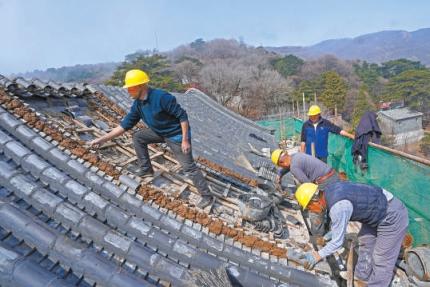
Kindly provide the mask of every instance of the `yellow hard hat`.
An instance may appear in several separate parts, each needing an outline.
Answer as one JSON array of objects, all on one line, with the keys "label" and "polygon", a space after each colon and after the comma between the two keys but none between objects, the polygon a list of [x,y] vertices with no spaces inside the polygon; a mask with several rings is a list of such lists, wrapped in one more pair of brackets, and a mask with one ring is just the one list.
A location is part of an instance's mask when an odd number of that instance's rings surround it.
[{"label": "yellow hard hat", "polygon": [[150,81],[149,77],[144,71],[137,69],[132,69],[127,72],[125,76],[125,84],[123,87],[123,88],[127,88],[144,84],[148,83]]},{"label": "yellow hard hat", "polygon": [[320,107],[316,105],[312,105],[309,109],[308,114],[308,116],[312,116],[317,115],[321,113],[321,111]]},{"label": "yellow hard hat", "polygon": [[278,165],[279,160],[284,151],[281,149],[277,149],[273,151],[271,155],[271,159],[273,163],[273,164]]},{"label": "yellow hard hat", "polygon": [[295,193],[295,196],[299,204],[305,209],[318,189],[318,185],[317,185],[313,183],[302,183],[298,188]]}]

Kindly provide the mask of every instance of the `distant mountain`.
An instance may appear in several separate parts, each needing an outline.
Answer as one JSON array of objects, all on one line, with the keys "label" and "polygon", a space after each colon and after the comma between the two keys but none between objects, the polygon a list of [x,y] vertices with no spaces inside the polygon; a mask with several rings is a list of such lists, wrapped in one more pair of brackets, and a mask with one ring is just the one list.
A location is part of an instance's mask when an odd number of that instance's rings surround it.
[{"label": "distant mountain", "polygon": [[83,65],[67,66],[59,68],[50,68],[43,71],[37,70],[30,72],[19,74],[16,76],[22,76],[25,78],[36,78],[47,81],[50,80],[61,82],[78,82],[97,83],[101,83],[110,78],[120,63],[101,63],[97,64],[87,64]]},{"label": "distant mountain", "polygon": [[418,61],[430,67],[430,28],[425,28],[413,32],[401,31],[383,31],[364,35],[353,38],[337,39],[327,40],[314,45],[305,47],[295,46],[273,47],[264,47],[269,51],[285,55],[290,54],[306,59],[311,59],[330,54],[342,59],[346,59],[353,60],[358,59],[378,63],[401,58],[405,58],[411,60]]}]

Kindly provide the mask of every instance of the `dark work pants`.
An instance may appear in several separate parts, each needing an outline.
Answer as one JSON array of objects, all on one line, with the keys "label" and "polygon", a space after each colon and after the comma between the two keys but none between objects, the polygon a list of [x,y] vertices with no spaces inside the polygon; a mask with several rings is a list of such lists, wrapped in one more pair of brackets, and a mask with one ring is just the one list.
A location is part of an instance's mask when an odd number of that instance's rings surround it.
[{"label": "dark work pants", "polygon": [[192,150],[186,154],[182,153],[181,143],[174,142],[166,138],[160,136],[150,129],[148,128],[139,130],[133,134],[133,142],[141,170],[151,170],[152,167],[148,151],[148,144],[166,142],[181,165],[185,173],[189,175],[201,195],[210,195],[208,185],[201,172],[195,164],[192,154]]},{"label": "dark work pants", "polygon": [[359,251],[357,264],[355,268],[355,277],[368,282],[368,287],[375,286],[384,287],[389,286],[393,276],[394,267],[400,252],[402,242],[407,231],[408,223],[408,211],[402,202],[398,198],[393,198],[388,204],[387,213],[376,229],[364,223],[358,235],[359,245]]}]

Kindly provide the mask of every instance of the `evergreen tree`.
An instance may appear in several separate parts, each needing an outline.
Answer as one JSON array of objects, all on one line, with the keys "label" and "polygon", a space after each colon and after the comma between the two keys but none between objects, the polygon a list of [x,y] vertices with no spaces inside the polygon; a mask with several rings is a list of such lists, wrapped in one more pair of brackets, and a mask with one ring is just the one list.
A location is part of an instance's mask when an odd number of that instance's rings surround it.
[{"label": "evergreen tree", "polygon": [[386,87],[383,94],[383,99],[388,100],[404,100],[406,105],[424,113],[426,117],[430,117],[430,70],[426,69],[424,70],[412,70],[406,71],[392,78]]},{"label": "evergreen tree", "polygon": [[195,42],[190,43],[190,47],[198,51],[202,51],[204,49],[206,42],[201,38],[199,38],[194,41]]},{"label": "evergreen tree", "polygon": [[366,85],[362,85],[360,88],[358,96],[355,103],[353,112],[352,117],[352,126],[355,130],[360,120],[360,119],[366,111],[372,111],[374,110],[374,106],[370,99],[368,92],[368,89]]},{"label": "evergreen tree", "polygon": [[359,76],[360,80],[364,82],[370,90],[374,85],[376,85],[378,81],[378,79],[381,75],[379,66],[376,64],[372,63],[368,63],[365,61],[361,63],[357,63],[353,65],[355,73]]},{"label": "evergreen tree", "polygon": [[277,58],[271,61],[271,63],[275,70],[277,71],[286,78],[289,76],[297,74],[304,62],[303,60],[293,55],[288,55],[286,56],[281,58]]},{"label": "evergreen tree", "polygon": [[165,89],[169,91],[175,91],[179,92],[184,90],[183,85],[179,81],[174,78],[174,73],[171,69],[171,65],[167,58],[161,55],[156,54],[151,56],[141,55],[136,57],[130,61],[126,61],[121,64],[114,73],[111,78],[106,83],[110,85],[121,86],[123,85],[126,72],[132,69],[140,69],[148,73],[151,80],[150,85],[159,88]]},{"label": "evergreen tree", "polygon": [[337,73],[333,71],[329,71],[322,74],[323,91],[319,98],[324,105],[333,112],[336,106],[339,112],[343,111],[344,104],[347,91],[347,87],[344,80]]},{"label": "evergreen tree", "polygon": [[320,86],[319,88],[320,83],[319,79],[317,79],[312,81],[310,80],[305,80],[301,81],[299,85],[294,91],[292,95],[294,101],[299,101],[300,103],[302,102],[303,94],[303,92],[305,96],[305,100],[307,103],[314,100],[314,94],[319,92],[320,90]]},{"label": "evergreen tree", "polygon": [[386,62],[381,64],[380,70],[380,74],[385,78],[389,78],[394,77],[406,71],[413,70],[421,70],[425,69],[425,66],[423,65],[418,61],[412,61],[405,59],[397,59],[399,60],[394,60]]}]

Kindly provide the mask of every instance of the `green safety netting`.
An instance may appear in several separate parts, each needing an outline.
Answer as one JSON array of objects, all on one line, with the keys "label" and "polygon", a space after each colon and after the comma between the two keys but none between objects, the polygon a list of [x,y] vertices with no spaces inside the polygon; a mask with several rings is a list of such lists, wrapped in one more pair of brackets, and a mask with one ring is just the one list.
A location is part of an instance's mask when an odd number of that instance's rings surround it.
[{"label": "green safety netting", "polygon": [[301,122],[292,118],[286,118],[288,119],[278,120],[270,120],[258,121],[257,124],[258,124],[265,127],[271,128],[275,130],[275,137],[278,142],[282,139],[290,138],[293,136],[297,136],[296,129],[297,131],[298,128],[300,133],[301,126]]},{"label": "green safety netting", "polygon": [[[414,245],[430,243],[430,167],[414,161],[371,146],[368,149],[368,162],[369,168],[364,173],[352,163],[351,148],[353,141],[344,137],[330,133],[329,140],[329,154],[328,163],[337,170],[345,172],[350,180],[360,182],[378,185],[390,191],[404,203],[408,209],[409,213],[409,230],[412,234],[414,238]],[[285,124],[285,130],[289,132],[288,136],[300,135],[302,121],[295,119],[288,119],[283,121]],[[281,126],[279,119],[278,121],[273,121],[257,122],[262,125],[275,128]]]}]

